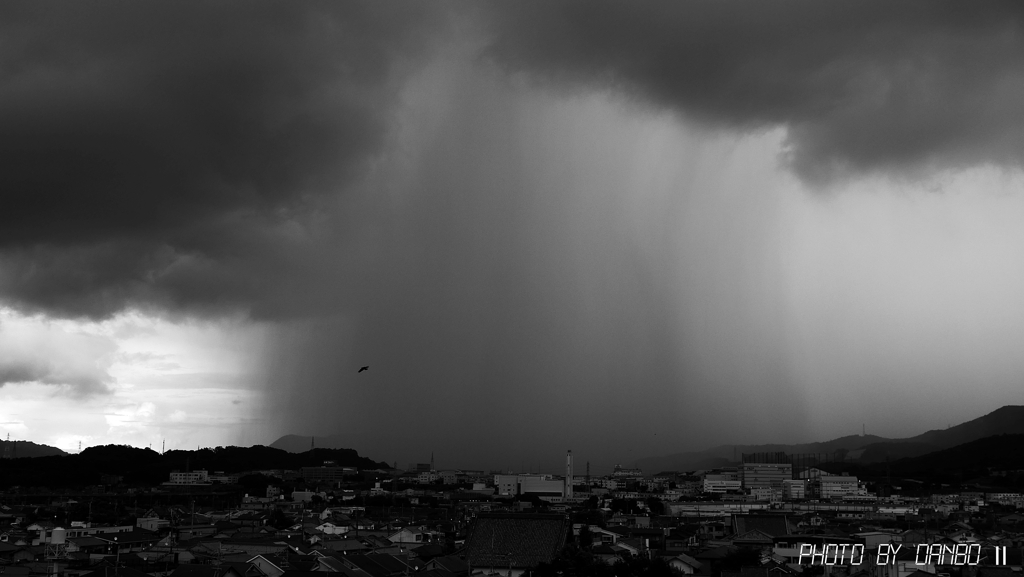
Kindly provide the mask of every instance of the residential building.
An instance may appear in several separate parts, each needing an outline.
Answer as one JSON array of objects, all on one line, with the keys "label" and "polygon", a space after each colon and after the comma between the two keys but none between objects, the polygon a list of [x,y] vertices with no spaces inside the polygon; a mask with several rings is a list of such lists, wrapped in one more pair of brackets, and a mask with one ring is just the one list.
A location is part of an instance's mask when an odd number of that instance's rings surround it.
[{"label": "residential building", "polygon": [[703,482],[703,489],[705,493],[711,493],[720,494],[732,491],[739,491],[742,487],[742,483],[736,470],[721,470],[718,472],[705,474]]},{"label": "residential building", "polygon": [[859,487],[857,477],[845,475],[829,475],[820,477],[819,481],[820,485],[819,493],[820,497],[824,499],[852,495],[857,495]]},{"label": "residential building", "polygon": [[167,485],[206,485],[211,484],[208,471],[204,470],[199,470],[187,472],[183,472],[175,470],[170,473],[170,481],[163,484]]},{"label": "residential building", "polygon": [[792,463],[743,463],[740,469],[740,479],[742,482],[742,488],[747,490],[759,487],[781,487],[783,481],[793,479]]},{"label": "residential building", "polygon": [[481,513],[471,522],[466,539],[465,557],[471,573],[478,570],[514,577],[521,577],[541,563],[551,562],[562,549],[571,530],[571,524],[565,515],[547,515]]}]

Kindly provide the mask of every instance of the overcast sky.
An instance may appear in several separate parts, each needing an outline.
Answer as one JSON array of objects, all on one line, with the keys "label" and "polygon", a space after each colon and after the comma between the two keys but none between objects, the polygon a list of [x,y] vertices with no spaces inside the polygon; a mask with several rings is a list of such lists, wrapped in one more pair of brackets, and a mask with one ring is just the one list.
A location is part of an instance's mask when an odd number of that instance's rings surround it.
[{"label": "overcast sky", "polygon": [[68,449],[108,443],[175,448],[271,442],[283,434],[339,435],[363,455],[402,465],[435,457],[440,467],[554,468],[566,449],[602,465],[722,444],[820,441],[862,431],[895,438],[963,422],[1024,398],[1024,12],[1017,3],[815,2],[607,2],[425,3],[347,2],[3,3],[0,16],[0,433]]}]

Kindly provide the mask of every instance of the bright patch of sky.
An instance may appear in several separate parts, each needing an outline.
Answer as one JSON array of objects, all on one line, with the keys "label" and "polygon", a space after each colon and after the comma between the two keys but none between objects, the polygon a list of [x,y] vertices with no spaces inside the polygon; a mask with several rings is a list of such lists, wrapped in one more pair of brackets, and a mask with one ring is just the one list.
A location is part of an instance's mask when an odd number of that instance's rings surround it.
[{"label": "bright patch of sky", "polygon": [[[260,326],[238,319],[214,321],[171,321],[131,311],[102,322],[82,322],[21,315],[11,309],[0,309],[0,355],[7,382],[0,388],[0,435],[56,446],[70,453],[92,445],[125,444],[159,450],[164,440],[168,449],[233,444],[250,421],[259,396],[250,384],[251,351],[260,344]],[[85,386],[49,383],[55,379],[89,384]]]}]

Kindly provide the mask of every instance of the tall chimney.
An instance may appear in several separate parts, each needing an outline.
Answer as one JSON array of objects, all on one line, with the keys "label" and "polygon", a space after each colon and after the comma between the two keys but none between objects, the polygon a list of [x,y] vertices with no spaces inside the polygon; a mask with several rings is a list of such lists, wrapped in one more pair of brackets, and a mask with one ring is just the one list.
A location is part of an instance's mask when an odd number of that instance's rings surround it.
[{"label": "tall chimney", "polygon": [[565,488],[563,494],[566,499],[573,498],[573,468],[572,451],[568,449],[567,456],[565,482]]}]

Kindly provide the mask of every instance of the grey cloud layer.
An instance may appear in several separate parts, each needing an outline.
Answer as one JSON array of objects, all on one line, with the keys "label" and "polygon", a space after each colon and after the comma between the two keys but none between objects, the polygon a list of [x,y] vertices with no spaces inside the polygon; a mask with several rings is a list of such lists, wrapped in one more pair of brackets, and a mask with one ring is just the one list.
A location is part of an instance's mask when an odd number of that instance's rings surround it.
[{"label": "grey cloud layer", "polygon": [[[318,298],[291,299],[296,287],[325,286],[337,280],[329,261],[355,215],[326,217],[336,239],[314,234],[321,202],[342,190],[385,148],[396,98],[409,71],[428,58],[434,43],[453,41],[450,4],[280,3],[68,4],[56,8],[25,2],[0,6],[0,201],[0,297],[16,307],[64,316],[107,316],[129,305],[198,313],[238,307],[264,317],[298,316],[328,305]],[[954,3],[689,2],[685,3],[529,2],[477,5],[472,13],[491,35],[486,53],[509,71],[523,71],[561,86],[614,88],[718,127],[746,130],[786,126],[791,166],[808,181],[825,180],[845,172],[978,163],[1019,164],[1024,141],[1021,13],[1016,3],[990,3],[984,11]]]},{"label": "grey cloud layer", "polygon": [[555,84],[621,90],[713,125],[749,130],[783,126],[789,129],[788,161],[802,178],[820,182],[854,172],[965,166],[990,163],[1020,166],[1024,141],[1024,76],[1020,64],[1024,58],[1024,9],[1015,2],[988,2],[980,5],[948,2],[816,2],[812,0],[785,2],[533,2],[506,4],[489,14],[496,37],[490,54],[511,71],[522,71]]},{"label": "grey cloud layer", "polygon": [[[346,431],[367,436],[359,444],[388,459],[387,445],[426,455],[435,441],[487,454],[525,454],[557,439],[627,453],[719,431],[721,422],[796,436],[802,423],[780,356],[781,296],[760,287],[777,272],[769,251],[750,248],[772,234],[756,203],[764,180],[689,180],[701,171],[743,172],[724,152],[633,167],[636,172],[669,173],[672,197],[633,224],[626,213],[648,180],[623,178],[618,164],[648,133],[627,137],[628,121],[589,134],[581,117],[550,133],[559,105],[528,90],[511,90],[479,60],[478,46],[507,73],[519,72],[563,90],[611,89],[718,129],[746,131],[786,127],[792,168],[811,183],[858,171],[898,171],[935,165],[1019,164],[1023,127],[1020,14],[1014,3],[988,3],[984,11],[946,2],[692,2],[680,3],[528,2],[472,5],[473,31],[486,24],[482,39],[452,25],[464,5],[421,3],[181,3],[0,4],[0,304],[51,315],[104,317],[133,306],[204,316],[240,309],[278,324],[261,376],[274,401],[266,412],[294,433]],[[0,369],[0,380],[79,383],[81,390],[102,391],[110,381],[98,350],[72,372],[52,371],[28,350]],[[785,402],[793,418],[781,426],[761,398]],[[406,83],[425,61],[434,77],[413,92]],[[720,205],[716,201],[736,188],[750,195]],[[402,123],[423,124],[401,143]],[[707,407],[681,424],[680,410]],[[458,423],[433,438],[437,423]],[[616,423],[595,433],[593,422]],[[69,342],[67,351],[94,350]]]},{"label": "grey cloud layer", "polygon": [[255,279],[286,263],[275,257],[274,245],[303,243],[292,235],[268,234],[266,230],[287,225],[310,209],[320,195],[337,192],[384,141],[390,106],[403,75],[429,44],[426,31],[437,34],[439,15],[431,7],[385,3],[209,3],[137,4],[107,3],[42,5],[25,2],[0,6],[0,154],[4,167],[0,174],[0,292],[19,306],[67,315],[104,316],[127,305],[153,303],[161,307],[253,305],[265,299]]}]

